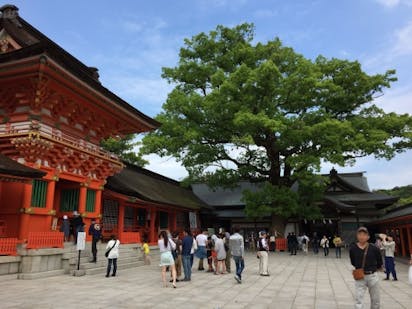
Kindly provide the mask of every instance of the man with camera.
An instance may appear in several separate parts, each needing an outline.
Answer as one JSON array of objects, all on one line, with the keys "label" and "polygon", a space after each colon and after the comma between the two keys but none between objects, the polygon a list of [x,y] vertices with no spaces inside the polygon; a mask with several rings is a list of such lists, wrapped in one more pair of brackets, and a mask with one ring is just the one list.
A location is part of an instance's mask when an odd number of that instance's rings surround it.
[{"label": "man with camera", "polygon": [[390,274],[392,274],[394,282],[395,281],[397,281],[397,276],[395,268],[394,256],[395,250],[396,245],[391,235],[379,234],[380,238],[383,239],[382,244],[383,247],[385,251],[385,266],[386,278],[383,280],[389,280]]},{"label": "man with camera", "polygon": [[356,302],[355,307],[359,309],[363,308],[363,301],[366,290],[368,289],[370,295],[371,305],[371,309],[376,309],[380,308],[379,277],[376,271],[382,271],[383,262],[380,250],[374,245],[369,243],[369,233],[366,227],[360,227],[357,231],[357,240],[359,241],[350,248],[350,257],[351,263],[354,267],[353,274],[355,281],[355,298]]}]

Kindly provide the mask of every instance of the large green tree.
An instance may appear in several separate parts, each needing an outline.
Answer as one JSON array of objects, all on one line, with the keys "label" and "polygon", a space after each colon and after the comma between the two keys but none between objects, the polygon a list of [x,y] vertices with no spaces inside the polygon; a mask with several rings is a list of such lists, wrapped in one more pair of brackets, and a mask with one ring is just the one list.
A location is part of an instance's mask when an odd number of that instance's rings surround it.
[{"label": "large green tree", "polygon": [[[206,181],[212,185],[231,186],[241,179],[262,182],[262,189],[258,192],[245,192],[246,212],[251,217],[272,214],[283,218],[296,215],[307,217],[320,212],[313,203],[321,190],[320,182],[314,176],[323,160],[340,165],[353,164],[357,158],[372,155],[378,158],[391,159],[395,154],[411,148],[411,116],[386,113],[371,102],[396,80],[394,69],[381,74],[370,75],[363,71],[359,62],[319,56],[314,60],[306,58],[289,47],[284,46],[278,38],[264,43],[254,43],[254,27],[250,24],[243,24],[232,28],[220,26],[207,34],[201,33],[185,41],[179,53],[180,59],[177,67],[163,68],[162,76],[175,86],[163,106],[163,110],[155,119],[162,123],[160,128],[143,139],[142,153],[156,153],[162,156],[173,156],[185,166],[189,173],[189,179]],[[298,179],[302,179],[299,191],[291,190],[291,186]]]}]

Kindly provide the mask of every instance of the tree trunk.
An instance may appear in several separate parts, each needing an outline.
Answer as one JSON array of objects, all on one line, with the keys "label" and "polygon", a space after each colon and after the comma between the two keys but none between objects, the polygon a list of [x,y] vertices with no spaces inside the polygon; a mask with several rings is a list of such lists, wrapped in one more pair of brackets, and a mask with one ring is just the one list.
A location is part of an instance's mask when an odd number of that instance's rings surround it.
[{"label": "tree trunk", "polygon": [[277,231],[279,236],[283,238],[285,237],[285,229],[287,221],[288,220],[284,218],[274,214],[272,214],[271,217],[271,231],[272,235],[275,231]]}]

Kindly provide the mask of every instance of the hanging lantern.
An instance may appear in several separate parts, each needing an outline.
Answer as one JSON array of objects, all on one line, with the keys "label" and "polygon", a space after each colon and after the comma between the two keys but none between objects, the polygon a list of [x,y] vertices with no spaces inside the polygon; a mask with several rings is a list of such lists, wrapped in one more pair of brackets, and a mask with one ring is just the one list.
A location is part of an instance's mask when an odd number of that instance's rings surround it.
[{"label": "hanging lantern", "polygon": [[329,224],[332,224],[332,220],[330,218],[329,220]]},{"label": "hanging lantern", "polygon": [[323,224],[326,224],[326,220],[324,218],[323,220]]},{"label": "hanging lantern", "polygon": [[305,219],[304,218],[304,223],[307,224],[307,220]]}]

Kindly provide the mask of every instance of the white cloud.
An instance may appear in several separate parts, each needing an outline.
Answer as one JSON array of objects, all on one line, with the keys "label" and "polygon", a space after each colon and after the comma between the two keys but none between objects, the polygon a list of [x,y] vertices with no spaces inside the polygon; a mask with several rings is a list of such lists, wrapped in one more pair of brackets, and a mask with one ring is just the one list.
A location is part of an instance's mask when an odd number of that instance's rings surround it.
[{"label": "white cloud", "polygon": [[393,48],[393,52],[398,55],[407,55],[412,54],[412,21],[410,21],[407,25],[402,28],[395,31],[395,37],[396,39],[395,44]]},{"label": "white cloud", "polygon": [[393,89],[389,89],[385,94],[385,95],[380,97],[375,100],[375,104],[383,109],[387,112],[395,112],[399,114],[407,113],[412,115],[412,85],[404,87]]},{"label": "white cloud", "polygon": [[160,78],[147,78],[139,76],[124,76],[118,75],[116,76],[110,76],[107,80],[107,84],[110,84],[110,89],[115,93],[119,94],[120,96],[139,109],[143,109],[143,111],[150,114],[150,116],[155,116],[160,110],[162,105],[165,101],[169,92],[172,90],[173,86],[169,84],[164,80]]},{"label": "white cloud", "polygon": [[143,157],[150,163],[144,168],[146,168],[161,175],[180,181],[185,178],[188,174],[185,168],[173,158],[161,158],[159,155],[151,154]]},{"label": "white cloud", "polygon": [[387,8],[394,8],[401,5],[410,6],[412,6],[412,0],[376,0],[378,3]]},{"label": "white cloud", "polygon": [[273,9],[272,10],[268,9],[259,9],[254,12],[253,15],[256,18],[270,18],[278,15],[278,11]]},{"label": "white cloud", "polygon": [[399,0],[376,0],[378,3],[386,7],[391,8],[396,6],[400,4],[401,1]]}]

